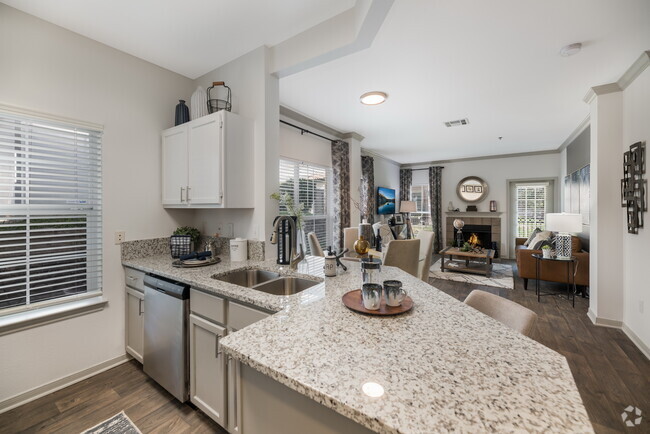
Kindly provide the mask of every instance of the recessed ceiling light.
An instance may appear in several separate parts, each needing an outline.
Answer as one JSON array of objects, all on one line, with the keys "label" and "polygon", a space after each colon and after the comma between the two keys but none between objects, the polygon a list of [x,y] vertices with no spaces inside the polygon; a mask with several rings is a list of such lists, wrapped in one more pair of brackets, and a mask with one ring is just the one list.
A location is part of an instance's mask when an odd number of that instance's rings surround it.
[{"label": "recessed ceiling light", "polygon": [[362,389],[364,393],[365,394],[370,397],[377,398],[383,396],[384,392],[384,388],[380,384],[373,382],[367,382],[362,385]]},{"label": "recessed ceiling light", "polygon": [[566,57],[576,54],[581,50],[582,44],[580,43],[574,43],[565,46],[561,48],[560,53],[561,56]]},{"label": "recessed ceiling light", "polygon": [[362,104],[369,105],[377,105],[383,103],[387,98],[387,94],[383,92],[377,91],[368,92],[361,95],[360,100]]}]

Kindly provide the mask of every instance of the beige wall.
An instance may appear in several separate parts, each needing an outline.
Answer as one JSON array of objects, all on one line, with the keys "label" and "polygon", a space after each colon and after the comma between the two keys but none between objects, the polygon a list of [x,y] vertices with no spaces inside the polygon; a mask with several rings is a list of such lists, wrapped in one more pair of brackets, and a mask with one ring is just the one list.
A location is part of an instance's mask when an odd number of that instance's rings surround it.
[{"label": "beige wall", "polygon": [[113,243],[113,233],[118,230],[125,230],[127,240],[166,236],[189,216],[181,211],[166,211],[161,207],[160,174],[160,130],[173,126],[174,107],[178,99],[189,99],[193,88],[193,81],[1,4],[0,3],[0,102],[26,108],[104,125],[103,148],[103,224],[104,246],[103,289],[109,305],[102,311],[0,337],[0,401],[106,361],[124,354],[124,280],[120,260],[120,248]]}]

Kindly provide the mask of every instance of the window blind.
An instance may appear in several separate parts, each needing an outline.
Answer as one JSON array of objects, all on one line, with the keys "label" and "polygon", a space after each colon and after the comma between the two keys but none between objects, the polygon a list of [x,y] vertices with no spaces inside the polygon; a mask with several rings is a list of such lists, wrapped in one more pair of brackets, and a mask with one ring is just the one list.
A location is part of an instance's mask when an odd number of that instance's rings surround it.
[{"label": "window blind", "polygon": [[[281,159],[279,171],[280,194],[287,193],[292,198],[295,207],[302,203],[303,207],[304,223],[303,231],[305,236],[310,232],[315,232],[322,249],[331,244],[331,235],[330,222],[328,214],[328,193],[330,174],[331,169],[289,160]],[[288,215],[289,211],[281,204],[279,214]],[[311,250],[306,242],[307,253],[311,255]]]},{"label": "window blind", "polygon": [[517,237],[528,237],[533,230],[538,227],[543,230],[545,226],[545,217],[547,206],[547,193],[548,185],[517,185],[516,190],[516,229]]},{"label": "window blind", "polygon": [[34,307],[34,304],[65,297],[77,298],[82,293],[101,291],[102,214],[101,209],[102,190],[101,181],[101,131],[47,119],[0,110],[0,309],[7,313]]},{"label": "window blind", "polygon": [[416,212],[410,213],[411,223],[417,233],[420,229],[432,231],[432,226],[429,201],[430,203],[429,186],[425,184],[426,185],[413,185],[411,188],[411,200],[416,203]]}]

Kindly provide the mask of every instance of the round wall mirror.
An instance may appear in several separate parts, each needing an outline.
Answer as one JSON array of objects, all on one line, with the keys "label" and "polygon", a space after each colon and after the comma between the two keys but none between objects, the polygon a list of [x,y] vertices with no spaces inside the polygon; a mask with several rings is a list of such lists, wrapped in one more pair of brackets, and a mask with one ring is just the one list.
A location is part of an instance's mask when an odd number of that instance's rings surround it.
[{"label": "round wall mirror", "polygon": [[457,190],[457,194],[460,199],[466,202],[473,203],[479,202],[485,199],[488,193],[488,184],[481,178],[474,176],[471,176],[464,178],[458,183]]}]

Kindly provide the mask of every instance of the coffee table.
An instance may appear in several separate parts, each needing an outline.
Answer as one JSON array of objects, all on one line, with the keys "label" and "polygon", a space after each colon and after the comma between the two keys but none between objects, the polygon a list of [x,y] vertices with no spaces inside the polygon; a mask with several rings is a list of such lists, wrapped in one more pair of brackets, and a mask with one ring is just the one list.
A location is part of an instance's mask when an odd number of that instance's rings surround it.
[{"label": "coffee table", "polygon": [[[448,247],[438,252],[442,255],[441,262],[441,272],[450,271],[463,273],[480,274],[489,277],[491,276],[492,266],[492,262],[494,258],[495,251],[491,249],[485,249],[481,253],[461,251],[458,247]],[[478,264],[472,264],[472,260],[482,260],[485,261]],[[465,262],[453,261],[454,256],[460,259],[464,259]],[[454,266],[450,268],[449,264],[453,262]],[[448,261],[445,260],[446,256],[450,257]]]}]

